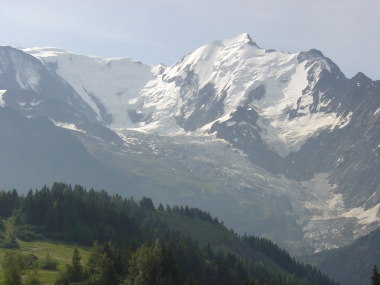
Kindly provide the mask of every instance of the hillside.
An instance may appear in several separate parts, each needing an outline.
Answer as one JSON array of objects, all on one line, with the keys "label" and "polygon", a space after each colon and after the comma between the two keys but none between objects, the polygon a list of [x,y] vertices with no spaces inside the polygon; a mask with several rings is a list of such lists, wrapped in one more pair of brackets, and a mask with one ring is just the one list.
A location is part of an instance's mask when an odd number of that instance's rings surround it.
[{"label": "hillside", "polygon": [[[248,281],[271,284],[335,284],[312,267],[299,264],[284,251],[268,240],[247,236],[241,237],[226,228],[223,224],[206,212],[195,208],[159,205],[156,209],[149,198],[142,198],[138,203],[131,199],[126,199],[119,196],[110,196],[104,191],[86,190],[78,185],[73,188],[67,184],[55,183],[51,189],[47,187],[34,191],[30,191],[26,196],[18,196],[16,192],[0,192],[0,206],[3,223],[1,244],[21,252],[34,243],[37,248],[51,248],[54,256],[68,246],[67,242],[93,247],[84,251],[83,256],[89,256],[88,261],[82,260],[85,267],[78,280],[89,280],[105,278],[104,271],[111,280],[120,280],[120,276],[127,280],[134,280],[139,284],[141,276],[155,276],[164,282],[155,284],[198,284],[223,284],[243,284]],[[69,268],[58,277],[72,282]],[[61,268],[69,253],[58,257]],[[152,265],[146,264],[147,260],[156,260]],[[156,272],[156,266],[163,266],[162,270]],[[119,281],[112,281],[106,284],[119,284]],[[34,241],[29,244],[19,240]],[[103,269],[99,271],[93,271],[94,267]],[[49,242],[40,239],[49,238]],[[141,264],[148,267],[140,268]]]},{"label": "hillside", "polygon": [[[42,239],[28,242],[17,240],[19,247],[16,249],[8,249],[0,248],[0,260],[3,261],[4,256],[7,252],[18,253],[29,258],[32,256],[37,260],[37,264],[40,263],[38,267],[38,275],[42,285],[47,285],[54,284],[55,280],[59,277],[59,270],[64,270],[67,264],[70,264],[74,248],[78,248],[83,259],[83,260],[87,260],[89,252],[89,248],[87,247],[80,246],[76,244],[55,240]],[[45,261],[47,255],[49,255],[57,264],[56,270],[42,268],[41,263]],[[0,266],[0,284],[3,284],[4,272],[3,274],[4,269]],[[26,268],[25,274],[29,271]]]},{"label": "hillside", "polygon": [[380,265],[380,230],[376,230],[356,241],[356,242],[349,246],[322,252],[317,254],[304,257],[299,260],[309,263],[317,267],[323,272],[337,280],[342,284],[353,285],[364,285],[369,284],[369,275],[371,277],[373,265]]}]

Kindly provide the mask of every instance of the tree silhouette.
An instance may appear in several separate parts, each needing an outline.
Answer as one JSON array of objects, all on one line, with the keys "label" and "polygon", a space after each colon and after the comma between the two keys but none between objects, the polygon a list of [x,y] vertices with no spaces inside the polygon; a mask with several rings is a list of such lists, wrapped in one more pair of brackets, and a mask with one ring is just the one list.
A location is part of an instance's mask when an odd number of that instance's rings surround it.
[{"label": "tree silhouette", "polygon": [[371,278],[371,284],[374,285],[380,285],[380,275],[378,271],[376,264],[373,269],[372,275]]}]

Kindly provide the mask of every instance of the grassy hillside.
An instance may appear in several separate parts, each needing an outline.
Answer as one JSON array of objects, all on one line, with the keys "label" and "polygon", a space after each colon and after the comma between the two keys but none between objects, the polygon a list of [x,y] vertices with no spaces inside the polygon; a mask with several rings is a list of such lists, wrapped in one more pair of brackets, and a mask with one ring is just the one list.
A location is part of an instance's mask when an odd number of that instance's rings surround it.
[{"label": "grassy hillside", "polygon": [[[89,252],[89,248],[72,243],[54,240],[45,239],[31,242],[25,242],[18,239],[19,248],[15,249],[8,249],[0,248],[0,260],[3,260],[4,254],[10,251],[20,253],[24,255],[35,255],[37,258],[37,262],[43,260],[46,256],[48,254],[55,260],[58,262],[57,270],[46,270],[38,268],[38,275],[42,285],[48,285],[54,284],[55,280],[58,278],[59,270],[65,270],[66,264],[70,264],[74,249],[74,248],[78,248],[84,262],[87,260]],[[4,284],[3,281],[3,269],[4,268],[0,267],[0,284]]]}]

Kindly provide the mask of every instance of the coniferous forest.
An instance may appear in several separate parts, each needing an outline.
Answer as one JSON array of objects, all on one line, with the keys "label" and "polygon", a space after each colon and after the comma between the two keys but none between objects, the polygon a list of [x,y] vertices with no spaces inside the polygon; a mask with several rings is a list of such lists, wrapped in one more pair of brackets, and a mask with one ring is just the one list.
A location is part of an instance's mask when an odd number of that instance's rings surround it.
[{"label": "coniferous forest", "polygon": [[[0,192],[0,247],[15,249],[5,254],[2,261],[5,284],[41,284],[33,264],[38,258],[32,255],[26,256],[17,252],[18,242],[45,239],[73,243],[91,248],[88,258],[83,258],[78,250],[73,250],[71,261],[57,276],[54,284],[218,284],[266,284],[270,285],[293,284],[313,284],[324,285],[337,284],[311,266],[299,263],[286,252],[267,239],[250,236],[240,236],[226,229],[223,224],[206,212],[198,209],[180,206],[160,205],[156,208],[151,199],[145,197],[138,201],[118,195],[110,195],[103,191],[87,190],[78,185],[72,186],[56,182],[51,188],[45,187],[34,191],[30,190],[26,195],[19,195],[16,190]],[[229,233],[237,241],[235,245],[244,248],[244,255],[227,247],[200,240],[173,228],[169,223],[174,219],[182,223],[189,221]],[[39,263],[53,270],[57,267],[54,260],[48,255]]]}]

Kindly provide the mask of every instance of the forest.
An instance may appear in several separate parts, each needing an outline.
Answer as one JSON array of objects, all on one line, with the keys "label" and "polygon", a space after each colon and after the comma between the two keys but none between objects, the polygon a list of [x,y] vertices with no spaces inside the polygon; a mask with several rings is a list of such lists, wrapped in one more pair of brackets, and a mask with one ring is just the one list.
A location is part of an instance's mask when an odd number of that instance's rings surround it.
[{"label": "forest", "polygon": [[[299,263],[285,251],[267,239],[244,235],[240,236],[224,227],[223,223],[202,210],[185,206],[161,205],[155,206],[150,198],[144,197],[138,201],[118,195],[109,195],[106,191],[88,190],[79,185],[73,186],[57,182],[50,188],[45,186],[40,189],[30,191],[25,195],[19,195],[16,190],[0,192],[0,247],[6,250],[2,260],[3,284],[42,284],[39,275],[39,268],[43,267],[58,271],[56,275],[55,284],[207,284],[256,284],[279,285],[283,284],[322,285],[338,284],[312,266]],[[52,256],[47,255],[41,258],[18,251],[20,243],[36,240],[52,240],[56,242],[68,242],[89,248],[88,256],[82,257],[80,251],[75,248],[71,253],[71,260],[61,269],[57,270],[57,263]],[[172,227],[171,223],[174,219],[182,225],[201,225],[216,235],[220,232],[231,237],[234,242],[232,247],[211,241],[201,240]],[[242,248],[241,252],[233,248]]]}]

